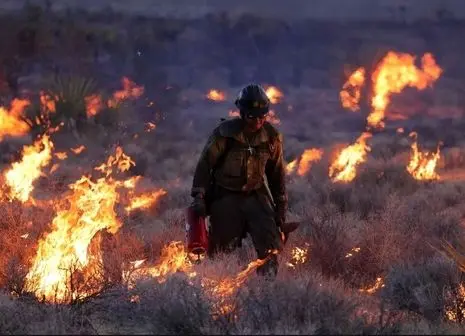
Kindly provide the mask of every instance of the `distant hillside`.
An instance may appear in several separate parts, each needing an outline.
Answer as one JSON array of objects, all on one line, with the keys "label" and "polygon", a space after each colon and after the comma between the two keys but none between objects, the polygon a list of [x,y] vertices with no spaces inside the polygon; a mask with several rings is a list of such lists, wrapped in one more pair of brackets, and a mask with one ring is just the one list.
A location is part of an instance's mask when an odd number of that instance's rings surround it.
[{"label": "distant hillside", "polygon": [[[378,20],[411,21],[425,19],[451,18],[460,19],[465,19],[465,1],[461,0],[324,0],[190,0],[56,0],[48,0],[53,9],[60,10],[67,8],[78,8],[96,11],[111,8],[116,11],[127,13],[142,14],[150,16],[175,17],[199,17],[209,13],[227,12],[232,15],[247,13],[252,13],[268,17],[276,17],[290,19],[307,18],[345,20]],[[7,11],[19,9],[28,1],[24,0],[0,0],[0,10]],[[29,0],[30,3],[46,4],[47,0]]]}]

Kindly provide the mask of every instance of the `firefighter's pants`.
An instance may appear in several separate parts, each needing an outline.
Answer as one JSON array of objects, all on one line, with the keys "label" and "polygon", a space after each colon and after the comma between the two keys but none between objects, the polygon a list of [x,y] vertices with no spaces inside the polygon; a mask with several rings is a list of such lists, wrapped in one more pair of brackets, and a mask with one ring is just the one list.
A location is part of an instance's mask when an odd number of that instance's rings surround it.
[{"label": "firefighter's pants", "polygon": [[242,240],[248,232],[251,237],[259,259],[264,259],[268,257],[269,261],[257,269],[258,274],[275,276],[277,273],[278,263],[276,254],[270,255],[271,251],[276,250],[280,251],[282,248],[282,243],[280,233],[275,221],[275,214],[266,196],[256,192],[253,192],[248,194],[224,191],[221,196],[215,199],[212,203],[210,209],[210,243],[209,255],[213,257],[216,252],[230,252],[240,245]]}]

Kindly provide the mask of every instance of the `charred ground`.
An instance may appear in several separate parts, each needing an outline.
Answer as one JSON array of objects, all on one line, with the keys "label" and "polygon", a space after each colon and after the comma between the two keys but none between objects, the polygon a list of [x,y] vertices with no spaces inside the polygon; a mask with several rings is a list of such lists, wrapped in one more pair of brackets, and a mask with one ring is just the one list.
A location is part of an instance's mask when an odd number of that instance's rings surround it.
[{"label": "charred ground", "polygon": [[[113,92],[119,88],[121,77],[126,76],[145,88],[144,95],[114,111],[105,111],[90,120],[86,118],[52,135],[57,152],[84,145],[88,149],[80,156],[69,156],[53,174],[39,178],[33,197],[44,200],[64,192],[70,184],[102,162],[120,145],[137,163],[126,175],[142,175],[146,184],[165,188],[167,193],[154,208],[124,217],[122,229],[110,239],[111,263],[119,264],[146,258],[155,265],[165,244],[185,238],[183,210],[189,201],[188,193],[194,166],[210,129],[233,108],[231,101],[240,86],[252,80],[279,87],[285,96],[274,108],[281,122],[279,127],[285,137],[286,160],[292,161],[307,148],[324,148],[325,156],[304,176],[289,176],[290,215],[301,219],[304,225],[292,236],[282,258],[280,275],[275,283],[265,283],[251,276],[235,297],[235,310],[218,318],[212,314],[213,303],[197,280],[193,282],[182,272],[170,276],[161,284],[151,279],[139,282],[135,288],[104,287],[98,295],[67,305],[54,305],[42,302],[25,291],[24,283],[40,238],[49,230],[54,208],[24,207],[18,201],[0,204],[0,283],[5,292],[0,303],[0,333],[288,333],[463,333],[464,278],[458,266],[434,249],[444,240],[459,248],[464,238],[465,197],[463,143],[465,48],[462,43],[465,22],[437,21],[396,24],[385,22],[340,23],[307,21],[290,22],[247,16],[233,18],[220,14],[194,20],[130,17],[115,13],[95,14],[74,11],[60,16],[32,6],[23,11],[0,19],[0,59],[3,66],[2,97],[6,106],[15,94],[34,97],[46,85],[49,75],[94,78],[96,92]],[[390,50],[420,55],[430,51],[445,72],[432,88],[421,92],[409,89],[392,99],[387,111],[409,117],[386,121],[386,128],[374,135],[367,163],[360,166],[356,180],[348,184],[332,183],[326,170],[334,155],[332,150],[354,141],[365,126],[365,117],[369,112],[368,95],[364,96],[359,114],[342,109],[338,94],[349,73],[361,65],[369,70]],[[432,149],[443,140],[439,174],[450,178],[431,182],[415,181],[406,171],[411,141],[407,136],[410,131],[418,132],[420,146]],[[205,263],[195,269],[200,275],[235,276],[255,255],[249,243],[229,259]],[[21,147],[34,141],[32,135],[21,138],[5,138],[2,143],[3,170],[20,157]],[[292,247],[307,249],[307,262],[290,267]],[[226,93],[228,100],[216,103],[204,97],[212,87]],[[157,124],[154,130],[147,133],[146,122]],[[380,277],[385,287],[373,288]],[[406,130],[402,134],[395,131],[400,126]]]}]

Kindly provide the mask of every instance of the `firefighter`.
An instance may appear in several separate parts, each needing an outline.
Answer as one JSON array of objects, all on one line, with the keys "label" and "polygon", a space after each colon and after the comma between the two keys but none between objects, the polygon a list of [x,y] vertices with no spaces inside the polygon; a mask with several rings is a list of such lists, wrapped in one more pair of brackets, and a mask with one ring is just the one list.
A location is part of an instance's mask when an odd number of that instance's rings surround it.
[{"label": "firefighter", "polygon": [[248,233],[251,237],[259,259],[268,259],[265,264],[257,269],[258,274],[276,276],[278,268],[276,251],[281,250],[283,244],[281,227],[284,223],[287,206],[287,196],[285,182],[285,165],[283,157],[283,145],[282,136],[266,119],[269,109],[270,101],[262,87],[256,84],[249,84],[240,91],[235,103],[240,112],[240,118],[223,121],[214,129],[205,146],[195,169],[191,194],[193,198],[192,207],[199,216],[210,216],[209,247],[208,255],[212,257],[218,252],[230,252],[241,245],[242,238]]}]

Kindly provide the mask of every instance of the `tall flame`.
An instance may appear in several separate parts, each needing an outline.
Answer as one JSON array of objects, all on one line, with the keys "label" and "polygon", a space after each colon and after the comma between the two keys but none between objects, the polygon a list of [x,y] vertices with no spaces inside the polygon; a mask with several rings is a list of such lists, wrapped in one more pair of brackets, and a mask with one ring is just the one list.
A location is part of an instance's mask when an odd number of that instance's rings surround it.
[{"label": "tall flame", "polygon": [[340,93],[340,99],[343,107],[350,110],[354,111],[354,112],[359,110],[359,104],[361,96],[361,90],[365,82],[366,70],[362,67],[360,67],[351,74],[346,82],[343,87]]},{"label": "tall flame", "polygon": [[114,171],[125,171],[134,164],[130,157],[124,154],[122,149],[118,146],[115,156],[110,156],[106,162],[95,169],[101,172],[103,176],[93,181],[89,176],[83,176],[77,181],[69,186],[70,190],[52,222],[51,232],[45,235],[39,242],[38,249],[31,268],[26,278],[26,288],[37,295],[51,301],[65,302],[78,295],[81,297],[93,294],[92,292],[76,293],[70,293],[70,283],[73,274],[72,270],[82,273],[83,281],[96,277],[98,263],[102,258],[99,250],[89,256],[88,250],[94,236],[101,230],[105,230],[114,235],[122,225],[117,216],[115,206],[120,199],[117,187],[133,187],[135,184],[113,178]]},{"label": "tall flame", "polygon": [[424,152],[419,151],[417,141],[417,133],[413,132],[409,135],[415,139],[411,146],[411,157],[407,167],[407,171],[417,180],[436,180],[440,178],[436,171],[437,163],[440,157],[440,150],[438,145],[436,153],[431,153],[426,151]]},{"label": "tall flame", "polygon": [[40,177],[42,173],[41,169],[49,164],[52,157],[53,144],[48,135],[44,135],[41,139],[37,140],[33,145],[23,147],[22,158],[20,162],[13,163],[11,168],[6,171],[5,174],[6,183],[9,188],[9,197],[12,199],[17,199],[24,203],[28,201],[31,193],[34,189],[33,185],[34,181]]},{"label": "tall flame", "polygon": [[366,144],[367,139],[371,138],[372,134],[364,131],[359,137],[354,144],[348,146],[341,151],[334,162],[331,165],[329,169],[329,175],[333,181],[338,182],[349,182],[353,180],[356,176],[356,169],[360,163],[366,162],[367,153],[372,149]]},{"label": "tall flame", "polygon": [[431,54],[427,53],[421,59],[422,69],[417,68],[415,64],[415,56],[404,53],[397,53],[391,51],[380,62],[372,76],[373,88],[374,93],[371,101],[372,111],[367,118],[368,126],[375,128],[383,128],[386,108],[390,101],[390,97],[392,93],[400,93],[406,86],[414,87],[420,90],[424,89],[433,83],[440,77],[442,70],[436,63],[435,59]]}]

